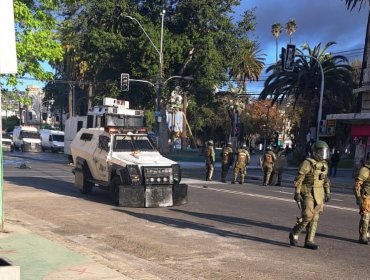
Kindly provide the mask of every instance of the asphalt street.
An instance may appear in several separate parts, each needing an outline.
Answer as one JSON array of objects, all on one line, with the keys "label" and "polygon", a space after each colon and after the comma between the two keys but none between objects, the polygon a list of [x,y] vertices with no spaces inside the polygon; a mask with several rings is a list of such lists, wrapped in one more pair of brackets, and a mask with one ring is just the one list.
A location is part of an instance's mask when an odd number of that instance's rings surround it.
[{"label": "asphalt street", "polygon": [[[368,279],[367,267],[370,247],[357,244],[358,212],[352,193],[336,190],[321,216],[316,240],[321,250],[313,251],[303,248],[304,234],[300,239],[299,246],[295,248],[288,245],[288,234],[300,213],[292,197],[292,185],[262,187],[258,171],[242,185],[223,184],[217,181],[207,182],[202,179],[204,170],[196,164],[183,164],[183,182],[189,183],[189,203],[183,206],[166,208],[126,208],[111,206],[108,192],[97,189],[90,195],[81,195],[73,185],[74,177],[64,155],[48,153],[36,154],[23,154],[18,152],[4,156],[4,194],[5,222],[19,224],[39,234],[77,248],[88,256],[99,256],[99,261],[113,268],[124,277],[135,279],[300,279],[304,278],[319,279]],[[25,163],[26,169],[19,168]]]}]

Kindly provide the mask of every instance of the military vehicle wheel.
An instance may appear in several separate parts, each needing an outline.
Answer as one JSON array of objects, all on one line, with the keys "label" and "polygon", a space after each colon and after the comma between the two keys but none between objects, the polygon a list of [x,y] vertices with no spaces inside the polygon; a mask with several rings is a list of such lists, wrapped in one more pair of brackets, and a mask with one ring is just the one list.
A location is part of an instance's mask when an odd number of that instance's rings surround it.
[{"label": "military vehicle wheel", "polygon": [[90,194],[92,191],[93,183],[89,182],[86,177],[87,177],[86,167],[84,164],[82,167],[82,172],[80,171],[76,171],[75,174],[75,182],[82,182],[82,188],[80,188],[80,192],[84,194]]},{"label": "military vehicle wheel", "polygon": [[111,198],[112,204],[117,205],[119,204],[119,186],[122,184],[120,178],[118,176],[114,176],[111,181],[111,188],[110,186]]}]

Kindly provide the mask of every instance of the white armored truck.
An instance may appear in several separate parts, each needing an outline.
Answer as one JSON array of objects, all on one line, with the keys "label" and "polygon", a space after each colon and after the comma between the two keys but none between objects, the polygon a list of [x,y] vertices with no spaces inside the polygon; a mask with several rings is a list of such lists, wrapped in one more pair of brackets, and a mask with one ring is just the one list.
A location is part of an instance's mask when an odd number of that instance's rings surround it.
[{"label": "white armored truck", "polygon": [[139,207],[155,207],[181,205],[187,203],[187,184],[181,184],[181,172],[180,167],[177,163],[162,156],[156,149],[148,138],[147,134],[141,131],[144,115],[143,111],[128,109],[128,102],[121,102],[115,99],[106,98],[103,106],[96,106],[93,111],[89,113],[87,123],[93,127],[80,129],[71,144],[70,148],[74,164],[75,185],[81,192],[86,194],[91,193],[94,185],[110,191],[113,203],[120,206]]}]

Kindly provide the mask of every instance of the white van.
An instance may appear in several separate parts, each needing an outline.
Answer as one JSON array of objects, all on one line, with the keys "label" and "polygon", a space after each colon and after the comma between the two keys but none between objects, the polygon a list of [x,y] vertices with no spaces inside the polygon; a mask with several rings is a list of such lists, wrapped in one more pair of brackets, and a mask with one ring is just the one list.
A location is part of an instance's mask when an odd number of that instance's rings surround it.
[{"label": "white van", "polygon": [[41,142],[40,135],[37,128],[30,126],[16,126],[13,131],[13,138],[14,146],[16,150],[20,150],[23,152],[39,152],[42,150],[41,146]]},{"label": "white van", "polygon": [[64,152],[64,132],[62,131],[53,130],[45,129],[41,129],[40,132],[42,150],[45,151],[45,150],[49,150],[54,153],[60,152]]}]

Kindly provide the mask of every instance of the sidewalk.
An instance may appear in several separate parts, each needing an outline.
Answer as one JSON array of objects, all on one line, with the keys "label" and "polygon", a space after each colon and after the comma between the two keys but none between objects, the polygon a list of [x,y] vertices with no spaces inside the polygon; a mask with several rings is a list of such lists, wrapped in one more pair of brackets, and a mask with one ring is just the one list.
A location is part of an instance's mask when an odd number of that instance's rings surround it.
[{"label": "sidewalk", "polygon": [[[0,232],[0,257],[11,261],[12,264],[20,267],[20,280],[55,280],[59,279],[88,280],[128,280],[132,279],[103,264],[96,261],[75,249],[69,248],[63,244],[55,240],[51,240],[27,229],[26,226],[18,225],[19,220],[13,220],[6,218],[4,222],[5,232]],[[17,279],[2,278],[5,275],[0,275],[0,279],[13,280]]]}]

